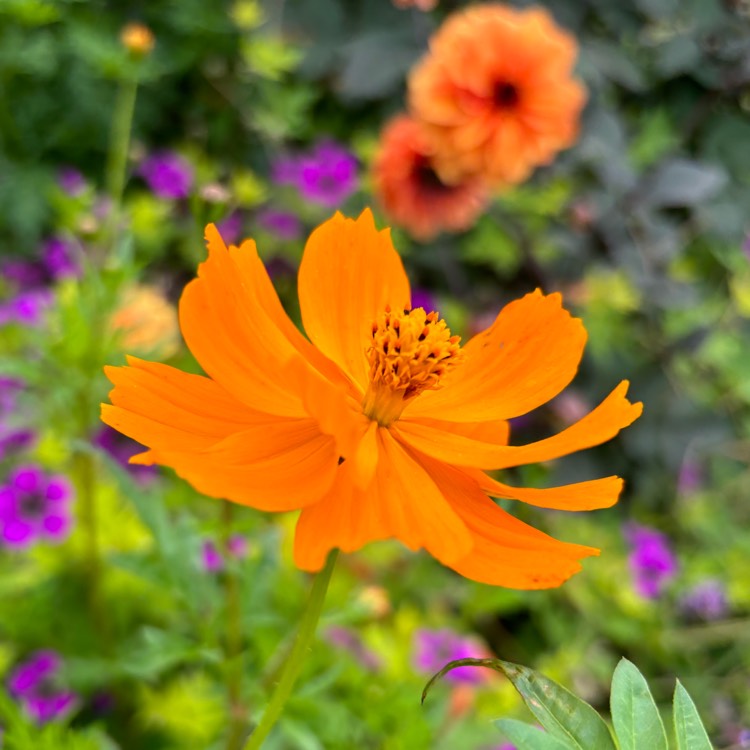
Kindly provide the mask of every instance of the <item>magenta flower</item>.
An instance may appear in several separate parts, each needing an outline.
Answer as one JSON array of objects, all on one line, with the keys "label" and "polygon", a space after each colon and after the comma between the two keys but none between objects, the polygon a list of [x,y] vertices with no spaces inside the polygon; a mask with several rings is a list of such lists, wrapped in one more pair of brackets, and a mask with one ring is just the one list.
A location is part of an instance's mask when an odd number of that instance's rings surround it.
[{"label": "magenta flower", "polygon": [[55,280],[68,277],[74,277],[79,275],[80,271],[78,264],[75,259],[75,250],[71,243],[59,236],[52,236],[45,241],[42,251],[42,261],[50,279]]},{"label": "magenta flower", "polygon": [[43,264],[37,261],[29,260],[10,260],[3,263],[1,269],[2,276],[13,285],[14,288],[21,290],[26,290],[46,285],[49,280],[46,269]]},{"label": "magenta flower", "polygon": [[[433,674],[441,669],[450,661],[467,658],[486,658],[490,656],[488,649],[475,638],[462,636],[448,629],[432,630],[420,629],[415,632],[415,649],[414,662],[417,669],[426,674]],[[459,667],[448,672],[445,676],[446,680],[456,683],[478,684],[486,681],[488,675],[483,669],[476,667]]]},{"label": "magenta flower", "polygon": [[70,167],[63,167],[58,173],[57,180],[58,184],[63,191],[71,197],[75,197],[83,193],[86,187],[86,181],[82,174],[74,168]]},{"label": "magenta flower", "polygon": [[139,173],[144,179],[153,193],[161,198],[177,200],[187,197],[190,193],[193,183],[193,174],[192,167],[184,158],[173,152],[161,152],[149,156],[140,166]]},{"label": "magenta flower", "polygon": [[0,461],[4,460],[9,457],[17,455],[22,452],[29,449],[34,444],[36,437],[34,431],[28,428],[16,428],[8,427],[0,423]]},{"label": "magenta flower", "polygon": [[224,560],[217,547],[213,541],[207,540],[203,542],[201,550],[201,557],[202,567],[205,572],[211,573],[215,573],[224,569]]},{"label": "magenta flower", "polygon": [[302,235],[303,229],[302,223],[294,213],[267,208],[259,212],[257,216],[257,220],[260,226],[271,234],[282,240],[289,241],[296,240]]},{"label": "magenta flower", "polygon": [[637,593],[641,596],[648,599],[655,599],[659,597],[668,583],[675,577],[678,567],[677,561],[666,536],[655,529],[631,523],[624,531],[624,535],[631,546],[631,552],[629,556],[629,565]]},{"label": "magenta flower", "polygon": [[417,287],[412,289],[412,298],[411,300],[412,308],[423,308],[428,313],[438,309],[434,295],[427,289]]},{"label": "magenta flower", "polygon": [[141,484],[147,483],[156,477],[158,471],[156,467],[129,463],[131,457],[143,451],[146,447],[108,426],[103,425],[93,438],[93,443],[104,451],[118,464],[129,473],[134,480]]},{"label": "magenta flower", "polygon": [[23,549],[38,541],[61,542],[66,538],[72,522],[70,508],[72,490],[66,479],[60,475],[47,476],[38,466],[26,465],[18,467],[12,471],[6,484],[0,486],[0,543],[10,548]]},{"label": "magenta flower", "polygon": [[712,621],[724,618],[728,611],[728,604],[726,590],[722,582],[717,579],[705,579],[684,593],[680,600],[680,608],[689,617],[706,621]]},{"label": "magenta flower", "polygon": [[42,321],[46,311],[52,303],[52,293],[45,289],[32,289],[19,293],[11,299],[0,304],[0,325],[15,323],[27,326],[38,326]]},{"label": "magenta flower", "polygon": [[356,158],[342,146],[330,140],[320,141],[311,151],[302,154],[297,158],[283,157],[274,164],[272,171],[272,179],[278,184],[295,186],[302,196],[311,202],[331,208],[337,207],[357,189],[358,178]]},{"label": "magenta flower", "polygon": [[62,664],[60,656],[54,651],[47,650],[34,653],[29,660],[22,664],[11,674],[8,685],[11,695],[19,702],[30,717],[40,724],[65,717],[73,709],[77,701],[77,695],[60,684],[60,671]]},{"label": "magenta flower", "polygon": [[353,630],[346,627],[333,625],[327,628],[324,633],[324,638],[334,647],[348,653],[367,670],[372,671],[378,671],[382,665],[382,661],[380,657],[363,643],[359,635]]},{"label": "magenta flower", "polygon": [[[205,572],[212,573],[221,572],[225,567],[225,560],[216,544],[211,540],[205,540],[202,545],[201,550],[201,566]],[[237,560],[246,558],[248,551],[248,543],[244,536],[239,534],[235,534],[230,537],[227,546],[227,551],[230,557]]]},{"label": "magenta flower", "polygon": [[243,219],[242,214],[238,211],[234,211],[216,224],[222,237],[227,244],[236,244],[242,239],[243,223]]}]

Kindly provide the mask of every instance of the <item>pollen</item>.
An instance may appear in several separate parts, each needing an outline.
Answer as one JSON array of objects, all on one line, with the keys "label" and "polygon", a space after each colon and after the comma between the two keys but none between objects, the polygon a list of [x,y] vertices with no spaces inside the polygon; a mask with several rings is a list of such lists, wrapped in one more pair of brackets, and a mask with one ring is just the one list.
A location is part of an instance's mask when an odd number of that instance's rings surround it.
[{"label": "pollen", "polygon": [[388,307],[372,324],[371,345],[367,350],[370,383],[363,402],[364,413],[384,427],[396,420],[408,402],[423,391],[438,388],[440,379],[461,359],[460,337],[453,335],[443,319],[435,311],[427,313],[422,307],[409,310],[393,311]]}]

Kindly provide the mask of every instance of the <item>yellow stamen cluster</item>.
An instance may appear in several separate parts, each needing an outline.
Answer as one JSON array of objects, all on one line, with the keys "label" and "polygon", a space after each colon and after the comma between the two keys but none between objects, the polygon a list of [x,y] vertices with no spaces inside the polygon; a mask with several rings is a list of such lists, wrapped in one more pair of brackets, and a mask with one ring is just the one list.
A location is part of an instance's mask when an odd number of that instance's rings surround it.
[{"label": "yellow stamen cluster", "polygon": [[372,325],[372,344],[367,352],[370,368],[370,384],[363,403],[363,408],[366,415],[385,427],[398,417],[408,401],[423,391],[436,388],[441,378],[460,358],[460,337],[452,335],[444,320],[440,319],[436,312],[426,313],[423,308],[395,312],[387,308]]}]

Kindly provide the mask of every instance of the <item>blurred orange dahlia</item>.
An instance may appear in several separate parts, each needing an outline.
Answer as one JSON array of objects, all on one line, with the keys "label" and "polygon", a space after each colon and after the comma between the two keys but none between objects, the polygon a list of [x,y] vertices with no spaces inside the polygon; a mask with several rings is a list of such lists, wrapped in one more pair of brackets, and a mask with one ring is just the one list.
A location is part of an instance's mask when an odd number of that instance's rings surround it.
[{"label": "blurred orange dahlia", "polygon": [[374,162],[374,182],[376,194],[386,213],[394,223],[403,227],[415,238],[423,241],[430,240],[442,230],[457,231],[469,228],[486,206],[489,192],[484,182],[474,177],[449,185],[441,181],[433,166],[432,160],[434,151],[429,139],[417,122],[405,114],[392,119],[382,132],[379,151]]},{"label": "blurred orange dahlia", "polygon": [[519,10],[497,4],[470,7],[450,17],[430,41],[430,52],[412,71],[409,81],[409,103],[415,118],[424,123],[435,143],[435,163],[443,182],[458,183],[468,175],[481,175],[496,184],[514,184],[526,179],[535,167],[551,162],[557,152],[574,144],[578,134],[580,113],[586,99],[585,88],[571,75],[577,52],[577,45],[573,37],[557,26],[547,11],[540,8]]}]

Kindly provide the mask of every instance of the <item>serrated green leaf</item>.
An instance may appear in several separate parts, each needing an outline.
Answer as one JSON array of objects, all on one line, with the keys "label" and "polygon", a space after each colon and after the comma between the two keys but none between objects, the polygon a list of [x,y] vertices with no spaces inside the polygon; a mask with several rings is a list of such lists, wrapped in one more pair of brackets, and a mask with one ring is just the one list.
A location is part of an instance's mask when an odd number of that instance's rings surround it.
[{"label": "serrated green leaf", "polygon": [[692,699],[686,690],[678,680],[675,688],[673,712],[677,745],[678,750],[713,750],[711,743]]},{"label": "serrated green leaf", "polygon": [[668,746],[664,727],[660,715],[646,681],[634,664],[623,658],[619,663],[613,675],[611,695],[611,712],[616,735],[621,750],[641,750],[645,748],[652,750],[667,750]]},{"label": "serrated green leaf", "polygon": [[541,674],[523,666],[496,659],[476,659],[468,658],[449,662],[426,685],[422,695],[423,702],[432,685],[451,669],[463,666],[479,666],[491,668],[505,675],[512,683],[529,709],[548,732],[556,737],[569,743],[571,748],[577,750],[616,750],[612,736],[605,722],[593,708],[560,685]]},{"label": "serrated green leaf", "polygon": [[570,750],[573,746],[537,728],[523,722],[511,719],[501,719],[493,722],[519,750]]}]

